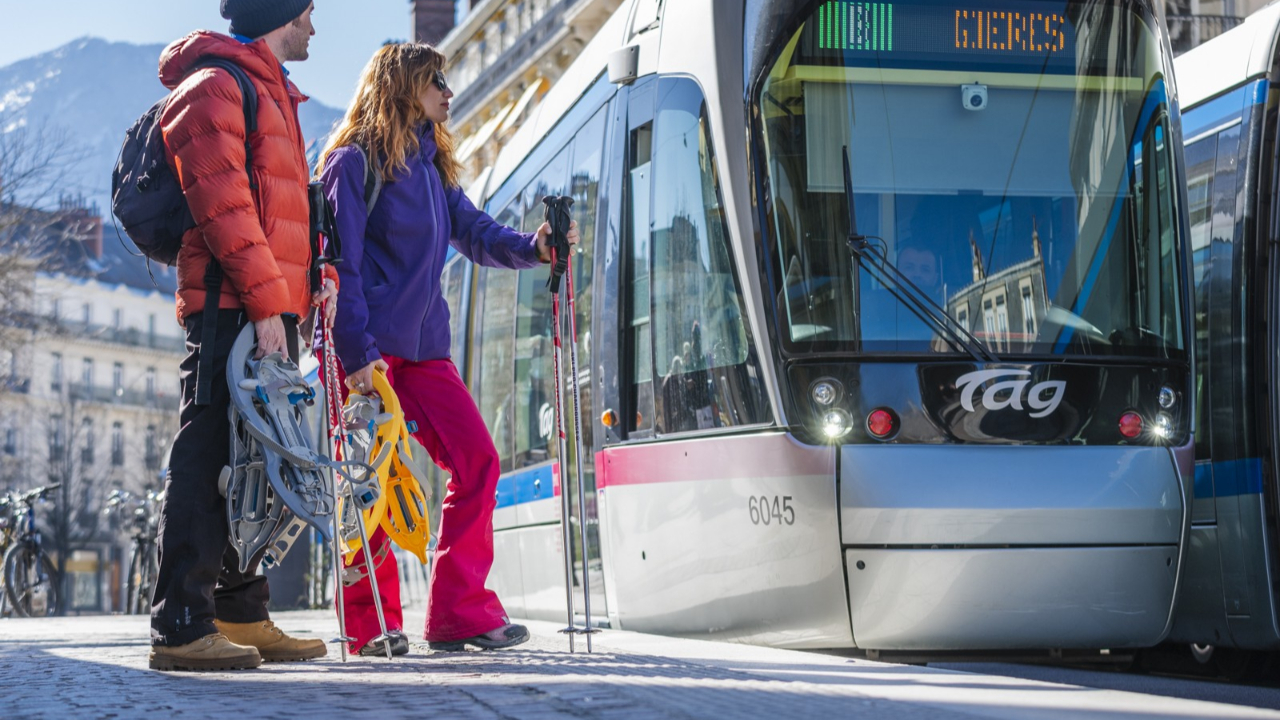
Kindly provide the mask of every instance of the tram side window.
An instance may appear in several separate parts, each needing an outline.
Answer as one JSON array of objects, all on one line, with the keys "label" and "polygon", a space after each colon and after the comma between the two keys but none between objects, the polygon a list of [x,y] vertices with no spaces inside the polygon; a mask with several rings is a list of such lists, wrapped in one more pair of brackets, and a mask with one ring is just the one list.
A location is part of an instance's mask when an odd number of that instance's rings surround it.
[{"label": "tram side window", "polygon": [[[515,465],[519,467],[544,461],[555,456],[554,427],[554,376],[551,295],[546,286],[548,271],[543,265],[520,271],[517,293],[515,370],[516,386],[515,433]],[[545,196],[565,194],[567,182],[569,150],[565,149],[558,154],[527,187],[524,193],[524,215],[522,225],[524,231],[533,232],[544,222],[545,206],[542,201]]]},{"label": "tram side window", "polygon": [[[1238,190],[1237,161],[1241,146],[1241,124],[1217,133],[1215,170],[1210,202],[1211,226],[1208,251],[1209,257],[1206,274],[1207,292],[1207,324],[1210,329],[1207,354],[1197,357],[1197,366],[1207,371],[1208,401],[1204,404],[1206,429],[1212,438],[1207,440],[1212,447],[1210,452],[1198,457],[1214,457],[1219,460],[1251,456],[1252,434],[1237,432],[1237,402],[1250,403],[1258,389],[1251,386],[1249,376],[1236,365],[1241,353],[1247,354],[1250,341],[1241,324],[1245,320],[1240,311],[1241,298],[1248,297],[1255,291],[1249,284],[1253,274],[1239,272],[1241,265],[1236,258],[1235,231]],[[1250,409],[1245,409],[1243,417],[1249,417]]]},{"label": "tram side window", "polygon": [[[500,458],[502,472],[513,469],[513,437],[512,420],[515,385],[513,371],[515,348],[515,324],[517,273],[505,269],[482,268],[478,278],[479,288],[478,297],[482,298],[478,326],[479,341],[474,346],[483,349],[479,359],[479,382],[477,403],[492,436]],[[494,219],[512,226],[519,224],[519,209],[508,208]]]},{"label": "tram side window", "polygon": [[573,216],[578,224],[580,239],[573,263],[573,276],[576,309],[577,351],[583,420],[583,446],[592,448],[594,423],[589,419],[596,415],[592,410],[593,384],[591,348],[591,333],[593,269],[595,233],[608,109],[602,109],[577,133],[574,140],[569,193],[574,199]]},{"label": "tram side window", "polygon": [[450,314],[451,346],[451,355],[460,372],[464,372],[469,359],[466,344],[466,336],[469,313],[469,308],[464,299],[463,295],[466,285],[466,279],[472,268],[471,263],[464,256],[456,255],[447,262],[444,274],[443,292]]},{"label": "tram side window", "polygon": [[654,134],[652,264],[652,337],[656,381],[661,386],[655,393],[658,432],[671,433],[758,423],[762,401],[757,380],[759,373],[752,355],[726,227],[704,97],[698,85],[689,79],[661,79]]},{"label": "tram side window", "polygon": [[630,253],[627,262],[625,289],[627,309],[624,330],[629,356],[631,385],[629,389],[627,407],[635,412],[628,419],[628,429],[633,432],[647,431],[653,427],[653,376],[650,328],[650,287],[649,264],[653,123],[649,122],[630,130],[628,155],[629,161],[626,180],[627,226]]},{"label": "tram side window", "polygon": [[1185,147],[1185,159],[1187,170],[1188,197],[1194,285],[1196,354],[1199,361],[1196,366],[1195,390],[1198,414],[1195,431],[1196,456],[1204,459],[1210,458],[1209,435],[1206,425],[1208,399],[1207,394],[1209,343],[1209,325],[1208,321],[1211,254],[1212,202],[1215,157],[1217,146],[1217,136],[1213,135]]}]

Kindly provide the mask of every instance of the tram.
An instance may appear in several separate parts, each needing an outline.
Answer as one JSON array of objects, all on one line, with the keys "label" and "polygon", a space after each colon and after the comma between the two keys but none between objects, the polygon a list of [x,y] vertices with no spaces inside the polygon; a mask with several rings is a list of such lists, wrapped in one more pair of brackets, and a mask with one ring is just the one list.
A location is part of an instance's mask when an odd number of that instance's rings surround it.
[{"label": "tram", "polygon": [[1280,78],[1280,6],[1271,5],[1250,16],[1241,26],[1179,57],[1176,63],[1184,106],[1185,152],[1194,286],[1197,414],[1194,439],[1196,462],[1190,540],[1178,608],[1169,641],[1191,644],[1199,659],[1208,661],[1214,649],[1280,650],[1278,526],[1277,421],[1280,417],[1276,320],[1280,315],[1280,260],[1273,247],[1280,225],[1276,213],[1277,82]]},{"label": "tram", "polygon": [[[588,547],[573,547],[580,610],[585,572],[596,618],[613,628],[798,648],[859,648],[880,651],[1139,647],[1155,644],[1168,632],[1191,522],[1193,393],[1188,253],[1180,126],[1161,9],[1147,0],[807,1],[671,2],[625,1],[506,146],[472,195],[504,223],[532,230],[543,220],[542,196],[571,195],[583,238],[575,259]],[[453,350],[502,456],[491,582],[513,616],[564,620],[565,602],[554,428],[550,298],[545,267],[517,272],[479,268],[457,255],[448,263],[443,290],[453,313]]]}]

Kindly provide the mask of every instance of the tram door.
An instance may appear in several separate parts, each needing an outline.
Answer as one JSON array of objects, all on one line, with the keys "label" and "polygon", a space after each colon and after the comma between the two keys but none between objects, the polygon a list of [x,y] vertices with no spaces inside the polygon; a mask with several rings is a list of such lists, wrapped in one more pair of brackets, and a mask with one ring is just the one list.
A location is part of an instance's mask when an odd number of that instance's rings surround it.
[{"label": "tram door", "polygon": [[649,328],[648,242],[650,235],[650,178],[655,81],[644,80],[617,93],[609,117],[610,135],[606,163],[607,188],[601,206],[604,214],[597,254],[598,279],[595,309],[597,340],[594,344],[596,406],[600,424],[593,444],[597,466],[599,515],[607,519],[600,531],[610,618],[616,622],[619,610],[612,573],[617,572],[619,541],[609,524],[607,449],[628,441],[653,436],[653,390]]},{"label": "tram door", "polygon": [[[596,390],[593,356],[594,308],[598,294],[595,273],[598,238],[605,234],[609,218],[602,179],[609,164],[607,143],[613,103],[608,103],[596,112],[576,134],[572,143],[568,193],[574,198],[573,217],[578,224],[580,239],[573,261],[573,279],[575,296],[576,352],[581,402],[583,507],[579,508],[576,487],[570,497],[575,510],[574,518],[582,518],[585,526],[586,548],[582,547],[582,535],[575,522],[573,538],[577,589],[581,592],[584,572],[589,579],[593,623],[607,617],[597,498],[597,469],[594,461],[600,413]],[[566,384],[566,425],[570,431],[569,462],[576,463],[576,444],[572,437],[573,430],[570,385]],[[563,372],[567,380],[573,370],[566,351]],[[577,612],[584,611],[583,598],[580,594],[575,600]],[[564,477],[577,477],[571,464]],[[564,337],[567,346],[571,339]]]}]

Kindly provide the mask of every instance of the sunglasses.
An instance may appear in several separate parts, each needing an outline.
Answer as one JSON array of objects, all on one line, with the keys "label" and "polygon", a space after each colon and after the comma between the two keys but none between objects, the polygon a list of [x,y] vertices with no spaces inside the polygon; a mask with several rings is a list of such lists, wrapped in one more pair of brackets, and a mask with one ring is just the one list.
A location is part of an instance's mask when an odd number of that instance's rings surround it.
[{"label": "sunglasses", "polygon": [[443,71],[437,70],[434,75],[433,82],[438,89],[442,92],[447,92],[449,88],[446,77]]}]

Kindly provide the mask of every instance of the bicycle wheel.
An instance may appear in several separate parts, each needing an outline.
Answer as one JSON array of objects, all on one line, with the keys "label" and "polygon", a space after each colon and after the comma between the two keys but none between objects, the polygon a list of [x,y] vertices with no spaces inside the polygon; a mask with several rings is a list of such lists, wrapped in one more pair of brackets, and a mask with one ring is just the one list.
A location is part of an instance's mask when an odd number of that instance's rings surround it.
[{"label": "bicycle wheel", "polygon": [[126,614],[135,615],[150,615],[151,597],[156,575],[156,569],[151,544],[135,544],[132,551],[128,581]]},{"label": "bicycle wheel", "polygon": [[130,615],[138,614],[138,592],[141,580],[141,552],[140,545],[135,543],[132,548],[127,580],[125,614]]},{"label": "bicycle wheel", "polygon": [[3,564],[6,596],[14,614],[21,617],[51,616],[57,612],[59,595],[56,570],[48,556],[25,543],[15,543],[5,554]]}]

